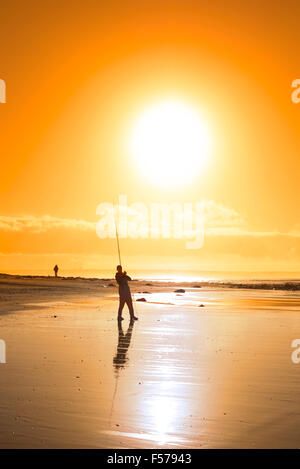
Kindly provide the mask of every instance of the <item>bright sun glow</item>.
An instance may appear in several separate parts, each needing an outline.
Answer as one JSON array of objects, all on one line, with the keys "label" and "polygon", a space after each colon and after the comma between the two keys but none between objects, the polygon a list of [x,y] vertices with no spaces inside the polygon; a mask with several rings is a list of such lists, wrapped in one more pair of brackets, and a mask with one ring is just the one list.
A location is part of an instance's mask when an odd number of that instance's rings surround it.
[{"label": "bright sun glow", "polygon": [[190,182],[197,177],[202,169],[210,150],[210,135],[197,110],[180,101],[168,100],[159,103],[143,112],[134,126],[130,141],[130,151],[134,159],[135,164],[139,170],[150,182],[168,187],[182,185]]}]

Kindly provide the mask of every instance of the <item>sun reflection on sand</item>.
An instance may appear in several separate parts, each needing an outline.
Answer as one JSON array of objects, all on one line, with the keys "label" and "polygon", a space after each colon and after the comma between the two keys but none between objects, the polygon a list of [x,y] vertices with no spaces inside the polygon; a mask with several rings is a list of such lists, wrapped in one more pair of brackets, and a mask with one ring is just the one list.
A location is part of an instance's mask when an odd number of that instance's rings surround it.
[{"label": "sun reflection on sand", "polygon": [[[172,360],[170,355],[176,354],[176,347],[165,344],[168,347],[163,347],[161,343],[156,344],[155,350],[159,348],[161,356],[160,361],[155,366],[148,364],[146,368],[150,365],[148,372],[144,369],[144,373],[148,374],[147,384],[140,382],[139,384],[145,384],[140,389],[141,393],[136,399],[134,408],[137,413],[143,415],[143,419],[140,422],[140,433],[130,431],[130,426],[127,430],[120,431],[113,429],[120,407],[124,411],[123,390],[120,394],[117,390],[120,375],[120,371],[126,375],[126,369],[128,365],[128,360],[127,353],[131,343],[132,325],[129,325],[127,333],[123,332],[122,323],[118,323],[118,343],[117,350],[113,358],[113,365],[115,373],[115,387],[110,418],[110,430],[103,432],[109,435],[123,438],[129,441],[136,439],[148,441],[152,441],[159,446],[183,444],[185,438],[178,438],[178,427],[183,428],[188,413],[188,407],[189,399],[182,399],[178,396],[186,396],[190,393],[190,388],[188,380],[184,382],[177,381],[180,375],[180,381],[183,377],[179,372],[178,367],[172,365]],[[170,332],[168,328],[162,328],[159,334]],[[124,412],[128,412],[131,406]]]},{"label": "sun reflection on sand", "polygon": [[155,396],[149,403],[149,412],[152,416],[153,424],[155,431],[156,429],[157,442],[162,445],[168,442],[168,435],[171,434],[174,427],[174,422],[176,419],[178,412],[178,404],[177,400],[171,397],[165,396]]},{"label": "sun reflection on sand", "polygon": [[[177,430],[178,426],[183,427],[185,419],[188,412],[187,406],[188,400],[184,399],[178,399],[178,395],[181,395],[179,388],[184,392],[184,390],[176,380],[177,372],[175,368],[167,364],[162,364],[156,368],[156,374],[160,380],[152,384],[152,392],[148,396],[146,400],[148,419],[148,424],[152,431],[153,439],[160,445],[168,444],[176,440],[175,434],[178,434]],[[187,390],[185,386],[185,391]]]}]

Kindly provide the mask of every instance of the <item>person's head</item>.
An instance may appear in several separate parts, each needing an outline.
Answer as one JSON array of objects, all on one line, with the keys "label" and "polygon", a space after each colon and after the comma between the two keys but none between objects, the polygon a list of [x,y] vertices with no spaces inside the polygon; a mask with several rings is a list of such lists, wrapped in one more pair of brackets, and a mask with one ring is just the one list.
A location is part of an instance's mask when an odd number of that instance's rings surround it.
[{"label": "person's head", "polygon": [[120,265],[117,266],[117,271],[118,273],[122,273],[122,266]]}]

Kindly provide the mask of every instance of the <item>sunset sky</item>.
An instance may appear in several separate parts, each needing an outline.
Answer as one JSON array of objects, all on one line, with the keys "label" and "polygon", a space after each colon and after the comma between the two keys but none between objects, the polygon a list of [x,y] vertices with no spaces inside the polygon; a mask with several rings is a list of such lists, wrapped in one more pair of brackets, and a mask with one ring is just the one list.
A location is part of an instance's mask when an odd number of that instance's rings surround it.
[{"label": "sunset sky", "polygon": [[[300,272],[299,169],[300,139],[300,104],[291,102],[292,81],[300,76],[299,25],[300,4],[296,1],[199,1],[60,1],[12,1],[0,3],[0,37],[1,45],[0,78],[6,81],[7,103],[0,106],[1,158],[2,165],[0,191],[0,271],[25,270],[34,272],[52,267],[56,262],[64,269],[114,269],[117,260],[115,239],[98,239],[95,226],[99,218],[95,213],[99,203],[117,201],[119,194],[126,194],[129,203],[142,202],[147,205],[154,202],[203,203],[207,214],[205,242],[200,250],[187,250],[183,239],[121,239],[124,262],[129,270],[146,269],[295,272]],[[177,100],[197,109],[210,134],[211,148],[204,167],[185,185],[158,185],[139,170],[130,154],[129,139],[135,124],[143,113],[155,104],[167,100]]]}]

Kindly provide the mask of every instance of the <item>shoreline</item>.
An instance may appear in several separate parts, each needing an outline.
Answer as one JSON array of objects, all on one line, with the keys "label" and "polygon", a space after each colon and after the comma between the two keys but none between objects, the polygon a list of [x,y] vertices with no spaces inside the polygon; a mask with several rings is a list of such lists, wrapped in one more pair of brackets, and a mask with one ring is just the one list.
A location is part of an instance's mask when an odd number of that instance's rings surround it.
[{"label": "shoreline", "polygon": [[[164,287],[170,285],[178,286],[179,285],[186,286],[189,288],[194,288],[211,287],[218,288],[249,289],[272,290],[300,291],[300,279],[280,280],[271,279],[263,281],[259,280],[238,281],[234,280],[230,281],[226,280],[182,281],[174,280],[153,280],[138,278],[133,278],[131,283],[138,283],[147,285]],[[41,280],[77,282],[115,282],[115,277],[109,277],[111,278],[72,276],[58,276],[56,277],[52,275],[45,276],[41,275],[23,275],[0,273],[0,284],[4,283],[5,279],[12,281],[25,280]]]}]

